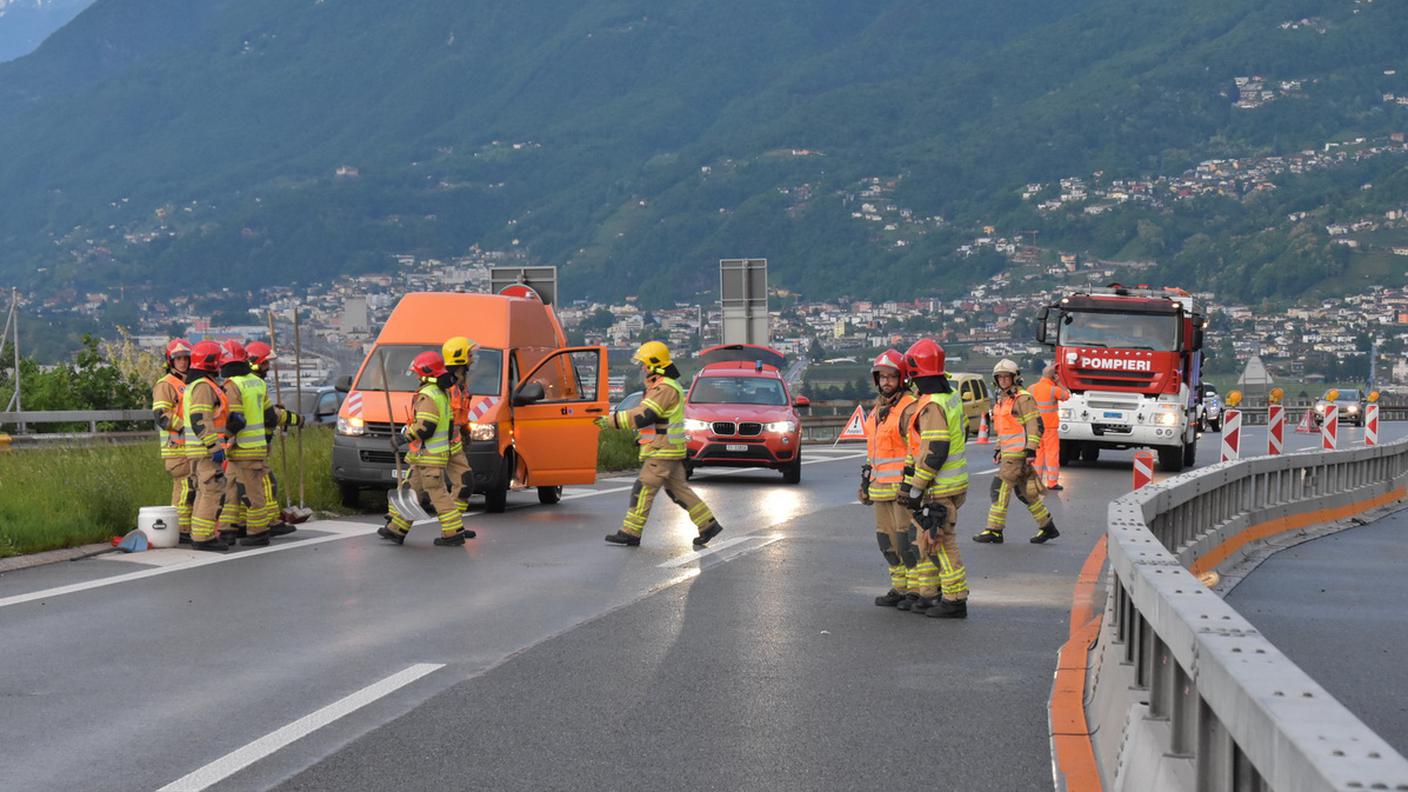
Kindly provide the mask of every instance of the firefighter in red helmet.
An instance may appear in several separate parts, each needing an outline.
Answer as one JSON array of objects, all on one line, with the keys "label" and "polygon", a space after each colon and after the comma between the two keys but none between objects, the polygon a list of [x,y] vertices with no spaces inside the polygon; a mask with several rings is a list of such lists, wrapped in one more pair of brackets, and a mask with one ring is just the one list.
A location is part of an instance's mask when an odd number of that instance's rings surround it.
[{"label": "firefighter in red helmet", "polygon": [[223,551],[230,548],[216,533],[216,522],[225,488],[224,464],[226,451],[222,442],[228,413],[227,401],[217,381],[222,353],[221,346],[211,341],[202,341],[192,347],[190,364],[182,397],[182,413],[184,417],[184,448],[190,464],[195,490],[191,520],[192,547],[199,550]]},{"label": "firefighter in red helmet", "polygon": [[[274,474],[272,462],[265,469],[266,507],[270,536],[275,537],[292,533],[296,530],[295,526],[286,522],[281,518],[278,507],[279,493],[279,478]],[[284,405],[270,401],[265,413],[265,430],[268,447],[272,452],[274,433],[302,425],[304,420],[298,412],[286,409]],[[246,345],[252,373],[267,382],[273,364],[278,358],[270,345],[262,341],[255,341]]]},{"label": "firefighter in red helmet", "polygon": [[861,469],[860,501],[874,508],[877,543],[889,569],[890,589],[875,599],[875,605],[893,607],[904,601],[908,592],[907,578],[918,562],[918,552],[909,540],[909,510],[897,504],[908,452],[905,438],[900,430],[903,412],[916,400],[907,392],[907,369],[902,354],[890,348],[882,353],[873,361],[872,376],[877,392],[875,402],[865,422],[867,449],[866,460]]}]

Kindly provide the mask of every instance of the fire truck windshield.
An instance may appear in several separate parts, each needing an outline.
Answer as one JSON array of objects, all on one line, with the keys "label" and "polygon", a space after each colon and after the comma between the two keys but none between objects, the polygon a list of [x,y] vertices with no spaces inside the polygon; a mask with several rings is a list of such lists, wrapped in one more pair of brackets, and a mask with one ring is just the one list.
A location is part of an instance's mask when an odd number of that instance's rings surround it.
[{"label": "fire truck windshield", "polygon": [[1075,346],[1162,351],[1173,351],[1178,348],[1177,315],[1139,314],[1073,311],[1064,313],[1060,326],[1058,343],[1063,346]]}]

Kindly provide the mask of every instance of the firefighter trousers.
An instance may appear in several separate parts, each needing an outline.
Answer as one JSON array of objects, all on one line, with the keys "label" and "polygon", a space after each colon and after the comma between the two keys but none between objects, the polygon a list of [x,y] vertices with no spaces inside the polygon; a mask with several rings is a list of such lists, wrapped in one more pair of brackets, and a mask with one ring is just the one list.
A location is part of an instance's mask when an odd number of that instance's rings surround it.
[{"label": "firefighter trousers", "polygon": [[688,513],[691,520],[701,534],[716,523],[713,513],[688,484],[683,460],[650,458],[644,461],[637,481],[630,494],[630,504],[623,522],[622,531],[635,536],[640,536],[648,519],[655,496],[663,488],[669,499]]},{"label": "firefighter trousers", "polygon": [[891,590],[903,594],[909,591],[907,578],[918,562],[918,553],[910,541],[909,530],[910,512],[893,500],[873,502],[877,540],[881,552],[888,565]]},{"label": "firefighter trousers", "polygon": [[967,600],[969,592],[966,580],[966,569],[961,556],[956,533],[958,511],[966,499],[966,491],[938,497],[927,497],[924,502],[932,515],[937,510],[942,510],[942,518],[928,529],[918,523],[918,515],[909,515],[909,531],[919,556],[916,572],[915,589],[910,590],[923,598],[933,598],[941,595],[945,599],[957,601]]},{"label": "firefighter trousers", "polygon": [[1059,484],[1060,463],[1059,458],[1059,432],[1055,425],[1044,430],[1033,466],[1039,478],[1048,488]]},{"label": "firefighter trousers", "polygon": [[268,507],[273,500],[266,461],[262,459],[230,459],[228,463],[223,505],[218,521],[220,530],[235,530],[235,526],[244,526],[248,535],[255,535],[267,532],[271,515]]},{"label": "firefighter trousers", "polygon": [[222,467],[208,457],[201,457],[190,460],[195,490],[191,519],[191,536],[194,541],[205,541],[214,537],[216,532],[216,524],[226,483]]},{"label": "firefighter trousers", "polygon": [[467,458],[467,454],[462,448],[459,452],[451,452],[446,470],[448,485],[452,489],[454,503],[461,513],[467,510],[469,500],[473,493],[473,472]]},{"label": "firefighter trousers", "polygon": [[[421,495],[428,497],[433,508],[443,536],[453,536],[463,530],[462,512],[455,504],[454,497],[447,481],[445,466],[415,464],[410,466],[409,483],[412,490]],[[410,520],[397,512],[394,507],[389,507],[390,524],[394,530],[403,534],[409,531],[412,524]]]},{"label": "firefighter trousers", "polygon": [[177,511],[180,533],[189,535],[191,531],[192,504],[195,494],[191,477],[191,460],[183,456],[164,459],[165,470],[172,479],[172,499],[171,504]]},{"label": "firefighter trousers", "polygon": [[1003,457],[991,486],[991,506],[988,516],[987,526],[989,530],[1001,532],[1005,529],[1009,504],[1013,494],[1027,507],[1039,529],[1049,527],[1053,521],[1050,513],[1044,503],[1042,496],[1044,489],[1035,471],[1025,458],[1009,458]]}]

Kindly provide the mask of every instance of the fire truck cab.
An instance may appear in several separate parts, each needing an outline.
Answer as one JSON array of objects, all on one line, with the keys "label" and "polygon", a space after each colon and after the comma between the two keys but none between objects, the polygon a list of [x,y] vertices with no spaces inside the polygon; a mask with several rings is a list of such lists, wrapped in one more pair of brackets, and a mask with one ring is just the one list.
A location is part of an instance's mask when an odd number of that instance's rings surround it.
[{"label": "fire truck cab", "polygon": [[1072,392],[1059,406],[1062,464],[1075,459],[1094,462],[1102,449],[1154,448],[1162,470],[1176,473],[1193,464],[1196,451],[1204,321],[1203,310],[1185,290],[1173,288],[1126,287],[1116,284],[1067,295],[1038,314],[1037,341],[1054,347],[1055,363],[1063,384]]}]

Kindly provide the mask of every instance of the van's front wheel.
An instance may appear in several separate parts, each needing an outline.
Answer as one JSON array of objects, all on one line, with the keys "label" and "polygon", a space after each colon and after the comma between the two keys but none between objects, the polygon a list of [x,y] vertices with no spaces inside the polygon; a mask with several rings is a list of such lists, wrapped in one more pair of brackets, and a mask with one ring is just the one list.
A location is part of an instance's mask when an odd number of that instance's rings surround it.
[{"label": "van's front wheel", "polygon": [[545,486],[537,488],[538,498],[540,503],[546,505],[551,505],[559,503],[562,497],[563,489],[561,486]]}]

